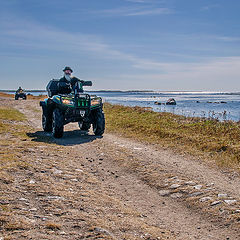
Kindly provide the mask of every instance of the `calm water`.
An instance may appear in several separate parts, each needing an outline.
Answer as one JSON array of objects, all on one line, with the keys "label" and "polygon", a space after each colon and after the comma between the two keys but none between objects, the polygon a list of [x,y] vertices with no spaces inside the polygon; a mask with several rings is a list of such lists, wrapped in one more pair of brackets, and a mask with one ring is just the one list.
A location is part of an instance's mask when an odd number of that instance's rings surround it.
[{"label": "calm water", "polygon": [[[102,96],[105,101],[115,104],[120,104],[130,106],[152,107],[153,111],[162,112],[169,112],[186,116],[194,117],[208,117],[215,118],[221,120],[229,120],[240,121],[240,93],[226,93],[192,92],[116,92],[113,93],[109,92],[100,92],[96,95]],[[153,103],[155,102],[166,103],[169,98],[174,98],[178,104],[174,106],[161,104],[162,105],[157,105]]]},{"label": "calm water", "polygon": [[[240,121],[240,93],[231,93],[197,92],[96,92],[87,92],[90,94],[95,94],[99,96],[103,97],[104,100],[113,104],[120,104],[128,106],[132,106],[151,107],[153,111],[162,112],[169,112],[182,115],[191,117],[195,116],[200,117],[210,117],[215,118],[221,120],[229,120]],[[178,104],[176,106],[164,105],[157,105],[153,103],[156,102],[164,103],[170,98],[174,98]],[[34,92],[33,95],[45,94],[44,93]]]}]

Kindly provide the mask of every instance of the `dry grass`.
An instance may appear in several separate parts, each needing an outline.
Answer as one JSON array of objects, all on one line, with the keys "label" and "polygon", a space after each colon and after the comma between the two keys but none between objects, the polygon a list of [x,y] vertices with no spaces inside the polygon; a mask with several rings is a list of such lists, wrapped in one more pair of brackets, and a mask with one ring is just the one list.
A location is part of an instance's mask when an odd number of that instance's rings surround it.
[{"label": "dry grass", "polygon": [[12,213],[5,213],[0,216],[0,229],[1,231],[1,228],[5,230],[6,231],[26,230],[28,230],[30,228],[30,224],[24,218],[24,217],[17,216],[13,216]]},{"label": "dry grass", "polygon": [[8,108],[0,107],[0,118],[1,122],[4,120],[21,121],[26,120],[26,117],[21,113],[17,110],[10,108]]},{"label": "dry grass", "polygon": [[43,99],[47,98],[47,95],[43,95],[41,94],[37,96],[29,95],[28,94],[27,99],[39,100],[43,100]]},{"label": "dry grass", "polygon": [[27,136],[26,131],[28,128],[26,124],[23,124],[26,119],[24,115],[18,111],[14,109],[10,108],[6,108],[0,107],[0,136],[1,140],[0,153],[0,170],[4,169],[17,164],[20,163],[19,158],[19,152],[21,152],[22,148],[21,146],[25,143],[23,142],[22,144],[21,140],[26,140]]},{"label": "dry grass", "polygon": [[[27,95],[27,99],[36,100],[42,100],[48,97],[46,96],[48,95],[44,95],[40,94],[39,96],[29,95]],[[0,97],[2,97],[13,98],[14,100],[14,96],[16,95],[3,92],[0,92]]]},{"label": "dry grass", "polygon": [[112,105],[107,103],[104,105],[104,109],[106,116],[106,125],[107,131],[121,134],[128,137],[174,149],[179,152],[195,155],[207,159],[214,159],[218,165],[235,168],[240,170],[240,146],[239,142],[240,136],[240,127],[239,123],[231,122],[221,122],[214,120],[210,120],[198,118],[189,118],[168,113],[159,113],[138,107],[126,107],[118,105]]},{"label": "dry grass", "polygon": [[63,225],[53,222],[48,222],[47,221],[46,226],[47,229],[56,230],[60,230],[62,226]]},{"label": "dry grass", "polygon": [[7,97],[11,98],[9,97],[14,98],[14,94],[4,93],[6,92],[0,92],[0,97]]}]

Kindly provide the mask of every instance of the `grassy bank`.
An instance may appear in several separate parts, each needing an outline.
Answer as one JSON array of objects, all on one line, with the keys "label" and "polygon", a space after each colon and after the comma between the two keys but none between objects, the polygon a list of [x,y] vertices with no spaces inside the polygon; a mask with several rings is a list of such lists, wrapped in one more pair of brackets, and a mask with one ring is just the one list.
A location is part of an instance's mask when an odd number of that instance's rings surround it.
[{"label": "grassy bank", "polygon": [[21,152],[24,148],[24,146],[28,137],[25,133],[30,129],[26,124],[26,120],[25,116],[18,111],[14,109],[5,107],[0,107],[0,137],[1,143],[0,154],[0,181],[2,180],[2,176],[6,176],[6,173],[2,175],[1,170],[6,170],[10,168],[18,167],[22,167],[26,165],[26,162],[22,161],[20,157]]},{"label": "grassy bank", "polygon": [[117,105],[113,105],[106,103],[104,109],[106,117],[107,131],[120,134],[127,137],[150,143],[157,144],[163,147],[170,148],[176,150],[177,152],[189,154],[209,160],[216,160],[216,163],[221,166],[231,167],[240,170],[240,127],[239,123],[229,122],[219,122],[215,120],[210,120],[198,118],[189,118],[168,113],[159,113],[146,109],[138,107],[128,107]]}]

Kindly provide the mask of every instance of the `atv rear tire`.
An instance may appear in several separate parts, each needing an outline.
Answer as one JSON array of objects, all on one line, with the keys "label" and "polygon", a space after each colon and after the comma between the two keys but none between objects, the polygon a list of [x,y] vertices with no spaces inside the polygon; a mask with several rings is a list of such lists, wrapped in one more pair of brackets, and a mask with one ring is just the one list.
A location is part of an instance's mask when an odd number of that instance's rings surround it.
[{"label": "atv rear tire", "polygon": [[96,112],[94,116],[93,131],[96,136],[102,136],[104,132],[105,128],[105,119],[103,111],[100,110]]},{"label": "atv rear tire", "polygon": [[53,137],[57,138],[61,138],[63,136],[64,124],[64,117],[62,112],[57,108],[55,108],[53,112],[52,125],[52,131]]},{"label": "atv rear tire", "polygon": [[52,130],[52,119],[45,113],[43,113],[42,116],[42,127],[45,132],[51,132]]},{"label": "atv rear tire", "polygon": [[90,123],[86,122],[78,122],[78,123],[80,130],[87,131],[90,129],[91,125]]},{"label": "atv rear tire", "polygon": [[18,96],[15,96],[15,100],[18,100]]}]

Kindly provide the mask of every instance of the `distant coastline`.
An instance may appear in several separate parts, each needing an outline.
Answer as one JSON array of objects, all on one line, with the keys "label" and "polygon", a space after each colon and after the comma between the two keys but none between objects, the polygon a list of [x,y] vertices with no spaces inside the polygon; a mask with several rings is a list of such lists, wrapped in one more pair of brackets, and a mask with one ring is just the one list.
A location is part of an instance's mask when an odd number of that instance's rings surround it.
[{"label": "distant coastline", "polygon": [[[86,92],[93,92],[99,93],[97,92],[115,93],[163,93],[182,94],[196,94],[196,93],[200,94],[204,94],[227,95],[240,95],[240,92],[235,92],[225,91],[227,92],[221,91],[180,91],[174,91],[168,90],[170,91],[162,90],[164,91],[158,90],[86,90]],[[46,93],[47,91],[48,90],[44,90],[28,89],[24,89],[26,92],[33,93],[37,92],[42,93]],[[15,90],[5,90],[7,89],[1,90],[0,88],[0,92],[12,93],[17,91]]]},{"label": "distant coastline", "polygon": [[[139,93],[144,92],[156,92],[152,90],[92,90],[88,92],[110,92],[114,93],[129,92],[141,92]],[[47,90],[32,90],[24,89],[24,91],[29,92],[47,92]],[[17,90],[1,90],[0,88],[0,92],[14,92]]]},{"label": "distant coastline", "polygon": [[[24,91],[29,92],[46,92],[46,90],[30,90],[24,89]],[[0,90],[0,92],[16,92],[16,90]]]}]

